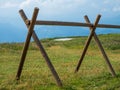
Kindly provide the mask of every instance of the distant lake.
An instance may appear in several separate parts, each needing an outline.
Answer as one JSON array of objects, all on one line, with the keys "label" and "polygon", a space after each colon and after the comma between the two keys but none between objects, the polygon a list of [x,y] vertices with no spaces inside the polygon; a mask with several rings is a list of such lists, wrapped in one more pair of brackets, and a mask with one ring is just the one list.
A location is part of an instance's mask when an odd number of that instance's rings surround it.
[{"label": "distant lake", "polygon": [[[63,37],[79,36],[88,36],[90,32],[89,28],[72,27],[64,27],[54,26],[56,27],[48,26],[44,26],[42,27],[35,27],[35,31],[37,34],[40,40],[41,39],[48,38]],[[14,42],[24,42],[27,34],[27,30],[26,28],[20,29],[21,28],[17,29],[18,28],[14,29],[4,28],[4,30],[0,30],[0,43],[9,42],[9,43]],[[103,34],[116,33],[120,33],[120,29],[107,29],[101,28],[103,29],[96,29],[96,33],[99,34]]]}]

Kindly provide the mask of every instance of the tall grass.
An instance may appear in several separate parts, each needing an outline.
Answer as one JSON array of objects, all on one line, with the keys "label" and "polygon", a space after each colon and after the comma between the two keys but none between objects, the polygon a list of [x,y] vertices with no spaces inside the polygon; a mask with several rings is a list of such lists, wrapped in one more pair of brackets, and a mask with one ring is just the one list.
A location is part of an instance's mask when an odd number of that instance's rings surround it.
[{"label": "tall grass", "polygon": [[93,39],[89,48],[78,73],[75,74],[74,71],[82,52],[87,37],[74,37],[72,40],[68,41],[62,41],[58,42],[53,39],[46,39],[42,40],[42,43],[48,54],[53,64],[61,79],[63,83],[63,87],[59,88],[56,84],[54,79],[47,65],[36,46],[34,42],[31,43],[28,52],[22,73],[20,81],[16,81],[15,78],[19,63],[22,50],[24,44],[22,43],[8,43],[0,44],[0,90],[119,90],[120,88],[120,46],[120,38],[119,40],[120,34],[110,34],[108,35],[100,35],[99,37],[105,49],[116,72],[117,76],[113,78],[106,64],[104,59],[101,54]]}]

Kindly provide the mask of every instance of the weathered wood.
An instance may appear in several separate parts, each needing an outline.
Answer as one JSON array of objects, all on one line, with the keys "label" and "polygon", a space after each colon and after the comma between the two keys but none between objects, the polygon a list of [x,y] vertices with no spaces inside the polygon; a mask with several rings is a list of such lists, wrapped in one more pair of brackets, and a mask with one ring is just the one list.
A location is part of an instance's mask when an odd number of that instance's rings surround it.
[{"label": "weathered wood", "polygon": [[81,57],[75,70],[76,73],[79,69],[82,63],[83,59],[85,55],[89,45],[92,39],[92,37],[94,34],[94,32],[98,23],[100,19],[101,15],[98,15],[94,24],[91,30],[91,32],[88,38],[82,53]]},{"label": "weathered wood", "polygon": [[51,25],[64,26],[78,26],[89,27],[93,25],[91,24],[81,23],[71,22],[67,22],[53,21],[36,21],[36,25]]},{"label": "weathered wood", "polygon": [[120,25],[115,25],[103,24],[99,24],[98,23],[97,28],[109,28],[120,29]]},{"label": "weathered wood", "polygon": [[97,36],[95,32],[95,29],[98,28],[114,28],[119,29],[120,27],[120,25],[114,25],[102,24],[98,24],[98,23],[100,19],[101,15],[98,15],[94,24],[90,23],[90,22],[87,16],[85,16],[86,23],[74,22],[69,22],[53,21],[48,21],[36,20],[38,13],[39,9],[37,8],[35,8],[34,11],[32,18],[32,20],[28,20],[28,19],[25,14],[23,10],[21,10],[19,11],[22,18],[26,25],[28,29],[28,32],[26,40],[23,51],[21,58],[21,59],[18,70],[16,77],[17,80],[19,80],[21,75],[22,70],[26,56],[30,41],[31,37],[32,36],[39,49],[47,64],[49,68],[57,83],[57,85],[61,87],[62,85],[62,83],[57,73],[48,56],[39,39],[33,29],[34,29],[34,25],[48,25],[65,26],[74,26],[89,27],[91,32],[88,38],[83,51],[80,59],[76,68],[75,72],[77,72],[78,71],[80,67],[84,57],[87,51],[87,50],[92,38],[93,35],[94,37],[94,38],[101,51],[104,58],[105,58],[106,62],[108,65],[110,69],[112,75],[115,76],[116,76],[115,72],[105,52],[100,41]]},{"label": "weathered wood", "polygon": [[[50,25],[63,26],[76,26],[89,27],[93,26],[94,25],[90,23],[86,23],[74,22],[68,22],[54,21],[47,21],[37,20],[36,23],[36,25]],[[95,27],[100,28],[113,28],[120,29],[120,25],[115,25],[103,24],[99,24]]]},{"label": "weathered wood", "polygon": [[[113,77],[117,75],[116,74],[113,68],[107,55],[105,52],[105,51],[101,43],[100,42],[100,41],[95,32],[94,31],[94,36],[93,36],[95,41],[97,44],[106,62],[109,67],[110,70]],[[89,16],[84,16],[86,23],[90,23],[89,24],[91,23],[88,17]],[[89,27],[90,31],[92,28],[93,27]]]},{"label": "weathered wood", "polygon": [[26,40],[22,54],[21,59],[18,70],[16,77],[17,80],[19,80],[21,75],[22,70],[26,56],[29,45],[30,41],[33,31],[36,20],[38,13],[39,9],[37,8],[35,8],[34,11],[32,18],[32,21],[28,29],[29,30],[27,36]]},{"label": "weathered wood", "polygon": [[56,71],[49,58],[43,47],[38,38],[36,34],[35,35],[35,31],[33,35],[32,35],[34,39],[42,54],[42,55],[44,58],[50,70],[56,81],[58,86],[62,87],[62,83]]},{"label": "weathered wood", "polygon": [[[62,85],[62,83],[55,69],[54,68],[54,67],[51,62],[46,52],[39,39],[34,31],[33,32],[32,36],[36,44],[39,49],[47,64],[49,68],[57,83],[57,85],[61,87]],[[29,28],[29,24],[30,24],[27,17],[24,12],[25,11],[21,10],[19,12],[23,20],[27,27],[28,28]]]}]

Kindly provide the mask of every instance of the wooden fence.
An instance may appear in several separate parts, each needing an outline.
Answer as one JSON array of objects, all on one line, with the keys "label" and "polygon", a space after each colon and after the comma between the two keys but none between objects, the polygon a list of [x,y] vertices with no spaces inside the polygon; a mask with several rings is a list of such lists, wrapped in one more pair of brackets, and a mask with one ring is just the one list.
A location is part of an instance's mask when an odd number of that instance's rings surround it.
[{"label": "wooden fence", "polygon": [[76,22],[69,22],[53,21],[46,21],[36,20],[39,10],[39,8],[35,8],[33,14],[32,19],[30,20],[28,19],[23,10],[20,10],[19,12],[22,18],[28,29],[28,32],[26,40],[24,46],[23,51],[21,57],[20,63],[18,69],[16,77],[17,80],[19,80],[21,75],[22,70],[26,56],[30,41],[30,40],[32,36],[34,40],[39,49],[47,64],[50,70],[56,81],[57,85],[61,87],[62,85],[62,83],[60,79],[58,74],[57,73],[50,60],[50,59],[47,54],[41,43],[34,30],[34,26],[37,25],[50,25],[55,26],[53,25],[62,26],[66,26],[87,27],[89,28],[91,32],[90,31],[90,35],[89,35],[83,50],[81,57],[75,70],[76,73],[79,69],[83,60],[89,45],[91,41],[92,37],[94,37],[94,39],[98,46],[108,66],[113,77],[117,75],[116,74],[112,66],[106,53],[105,52],[105,51],[100,41],[95,32],[96,28],[114,28],[119,29],[120,27],[120,25],[112,25],[102,24],[98,24],[101,17],[101,15],[98,15],[94,23],[92,24],[87,16],[84,16],[86,23]]}]

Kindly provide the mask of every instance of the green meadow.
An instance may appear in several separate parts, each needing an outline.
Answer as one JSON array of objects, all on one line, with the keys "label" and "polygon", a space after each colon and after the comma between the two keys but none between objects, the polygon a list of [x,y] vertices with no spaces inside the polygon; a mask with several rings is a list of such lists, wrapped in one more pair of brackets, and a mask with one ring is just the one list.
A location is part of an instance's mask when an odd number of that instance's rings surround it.
[{"label": "green meadow", "polygon": [[19,81],[15,80],[16,75],[19,64],[22,51],[24,44],[25,43],[1,43],[0,46],[0,90],[120,90],[120,34],[109,34],[105,35],[100,35],[98,36],[107,54],[114,69],[116,73],[116,77],[112,77],[112,76],[108,67],[97,45],[94,40],[92,40],[85,57],[79,70],[77,73],[73,73],[76,67],[82,53],[85,42],[87,38],[88,37],[70,37],[74,39],[67,41],[56,41],[53,39],[45,39],[41,40],[42,43],[45,49],[61,80],[63,84],[63,88],[62,86],[61,88],[57,86],[55,80],[52,75],[46,63],[39,50],[34,42],[31,42],[30,45],[24,65],[21,77]]}]

